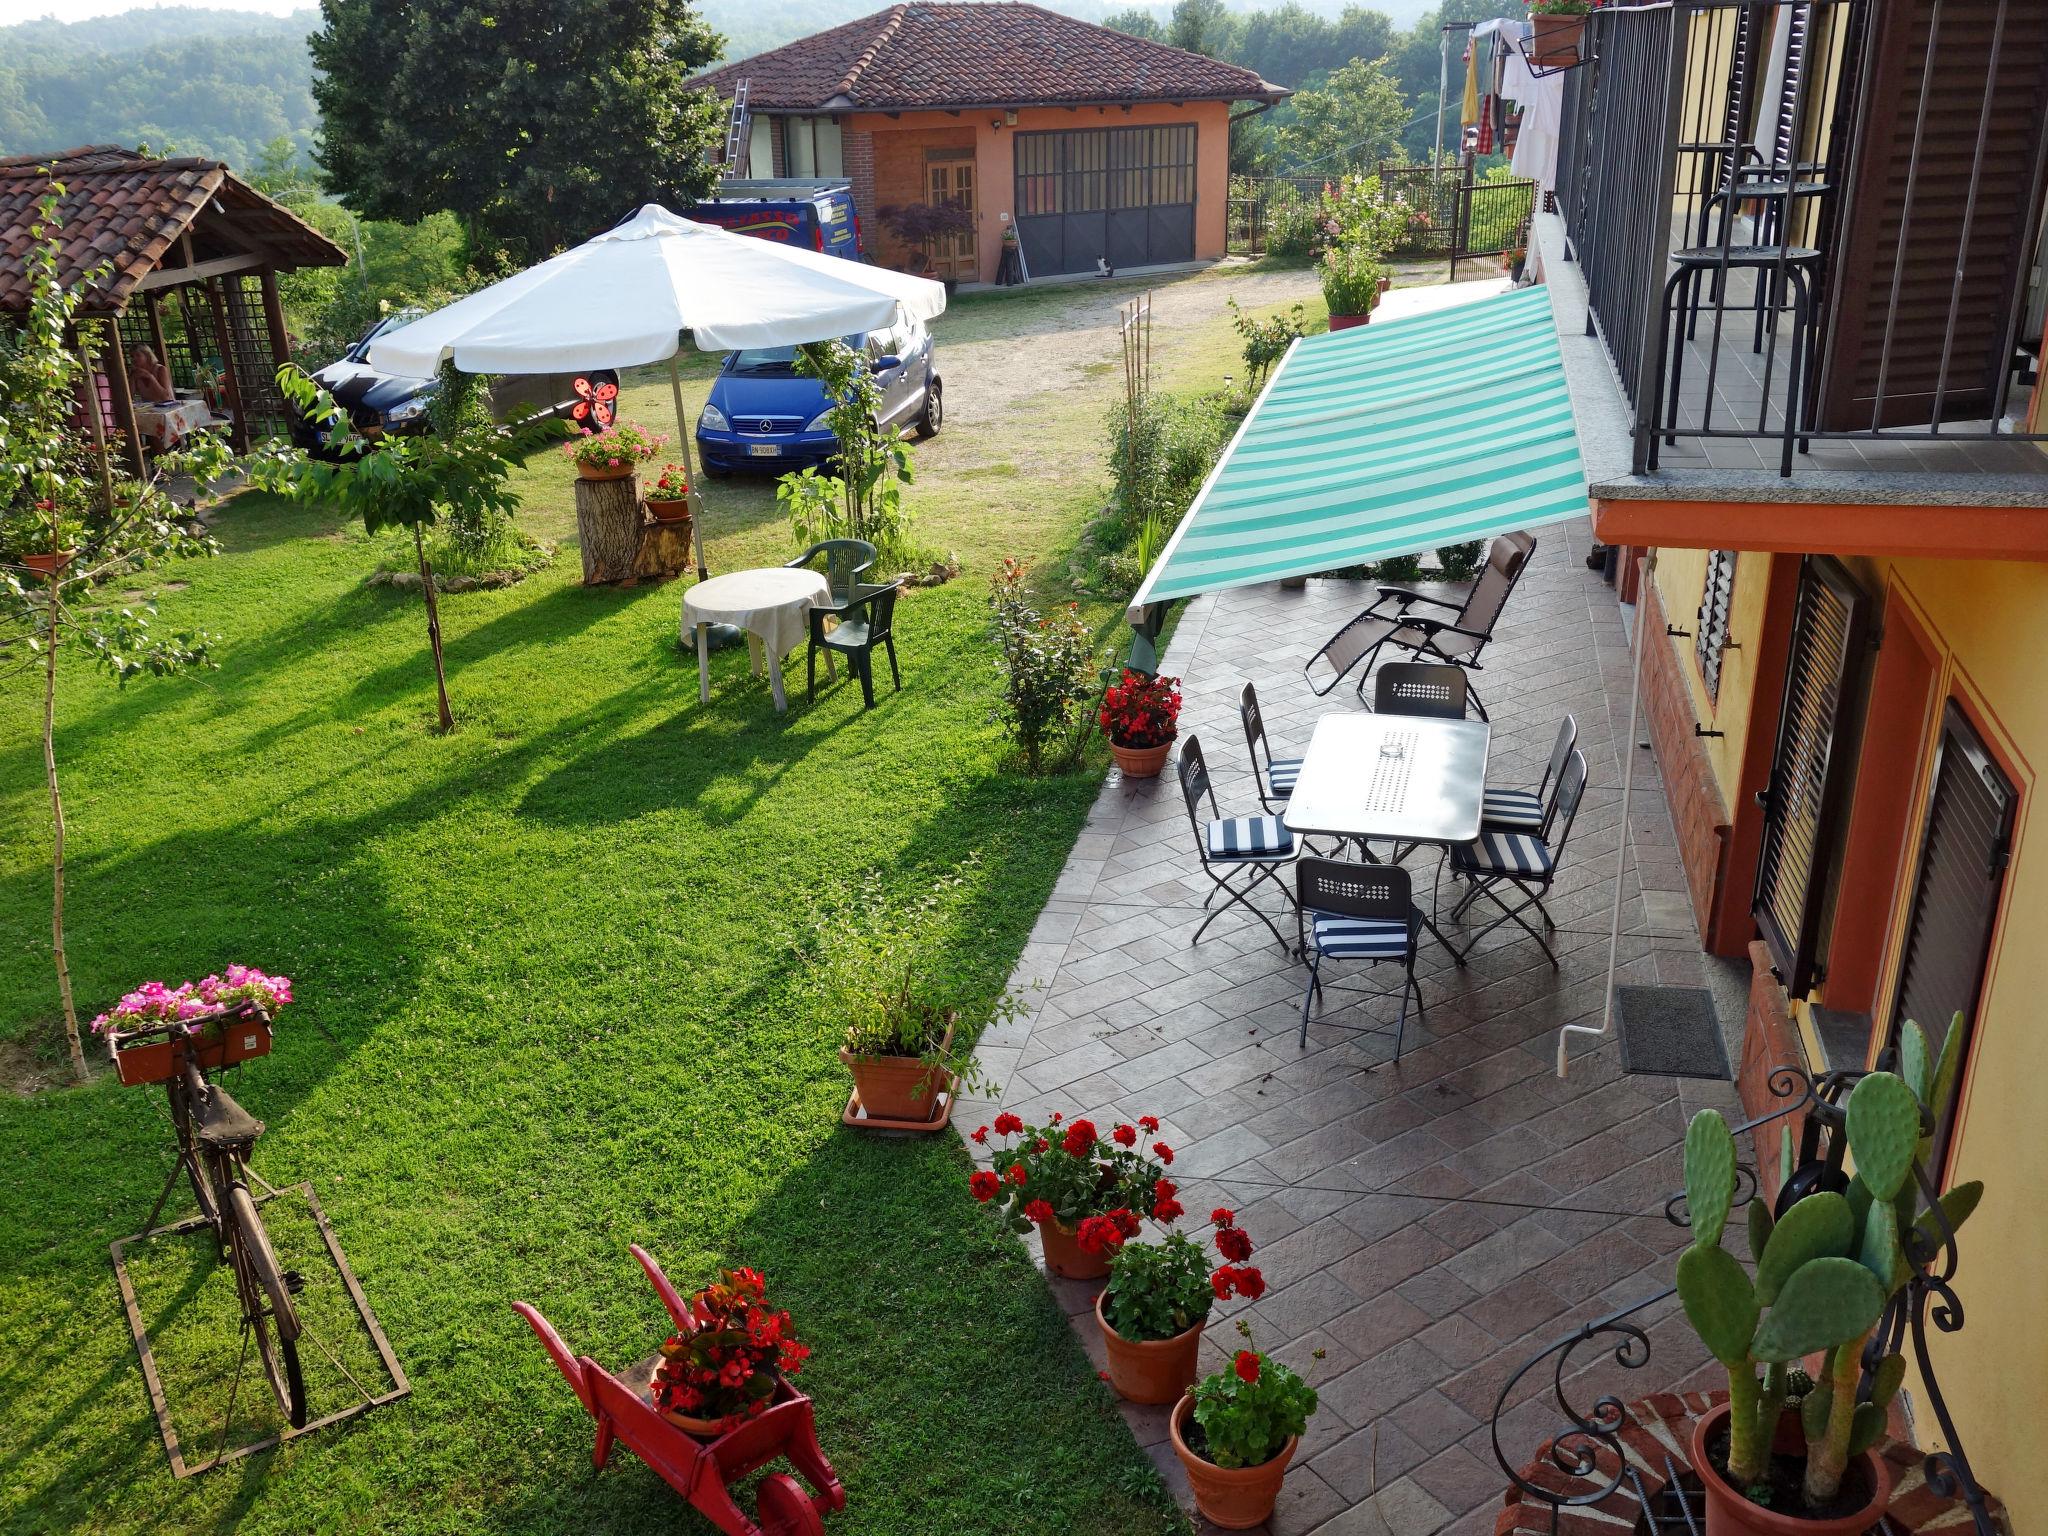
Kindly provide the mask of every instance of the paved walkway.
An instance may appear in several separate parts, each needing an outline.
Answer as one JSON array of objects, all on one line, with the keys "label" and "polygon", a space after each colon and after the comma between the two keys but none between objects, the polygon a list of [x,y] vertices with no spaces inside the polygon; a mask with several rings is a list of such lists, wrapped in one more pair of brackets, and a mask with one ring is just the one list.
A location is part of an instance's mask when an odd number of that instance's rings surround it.
[{"label": "paved walkway", "polygon": [[[1276,1536],[1420,1536],[1490,1532],[1506,1484],[1490,1453],[1488,1421],[1503,1382],[1532,1353],[1582,1320],[1665,1286],[1681,1235],[1662,1219],[1663,1199],[1682,1182],[1679,1148],[1686,1118],[1705,1103],[1735,1109],[1732,1084],[1621,1075],[1618,1044],[1579,1042],[1566,1081],[1552,1070],[1557,1027],[1600,1018],[1617,843],[1629,652],[1613,591],[1583,564],[1591,534],[1583,523],[1545,531],[1478,680],[1494,721],[1489,782],[1535,785],[1562,713],[1576,713],[1592,779],[1553,899],[1559,970],[1518,929],[1500,929],[1462,970],[1431,944],[1418,965],[1428,1013],[1393,1064],[1391,1038],[1341,1027],[1393,1017],[1391,1004],[1334,995],[1303,1050],[1296,1043],[1304,972],[1252,917],[1226,914],[1192,947],[1206,889],[1172,770],[1155,781],[1107,782],[1017,968],[1033,1008],[985,1037],[979,1057],[1008,1107],[1035,1123],[1054,1110],[1107,1122],[1160,1115],[1189,1212],[1237,1206],[1271,1288],[1260,1301],[1218,1307],[1204,1340],[1208,1370],[1236,1344],[1235,1315],[1250,1317],[1258,1345],[1306,1373],[1322,1396],[1271,1527]],[[1162,668],[1184,679],[1183,735],[1200,736],[1226,815],[1258,810],[1236,709],[1242,683],[1255,682],[1276,751],[1299,753],[1322,710],[1360,708],[1349,687],[1317,700],[1302,680],[1303,660],[1373,595],[1364,583],[1314,580],[1300,593],[1262,585],[1195,600],[1184,614]],[[1635,859],[1624,883],[1623,979],[1699,985],[1706,980],[1652,754],[1636,748]],[[1652,1366],[1626,1375],[1633,1395],[1688,1384],[1705,1356],[1669,1303],[1654,1313]],[[1504,1418],[1501,1443],[1524,1461],[1559,1424],[1554,1409],[1533,1400]],[[1124,1407],[1184,1507],[1193,1507],[1165,1434],[1166,1410]],[[1052,1280],[1092,1356],[1101,1357],[1091,1286]],[[982,1124],[995,1106],[970,1101],[955,1123]],[[1261,902],[1292,936],[1293,922],[1269,887]],[[1410,859],[1424,894],[1436,862],[1431,853]]]}]

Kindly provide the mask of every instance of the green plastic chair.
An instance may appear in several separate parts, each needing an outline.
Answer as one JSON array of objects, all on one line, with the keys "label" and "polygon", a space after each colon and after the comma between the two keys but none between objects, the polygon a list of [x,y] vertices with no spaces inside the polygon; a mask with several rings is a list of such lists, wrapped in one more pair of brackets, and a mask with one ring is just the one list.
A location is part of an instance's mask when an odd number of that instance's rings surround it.
[{"label": "green plastic chair", "polygon": [[[871,656],[875,646],[881,646],[887,655],[895,688],[900,691],[901,677],[893,637],[893,614],[900,583],[892,582],[885,585],[864,587],[846,606],[836,611],[814,606],[809,612],[810,642],[807,657],[807,701],[815,701],[817,660],[820,650],[844,656],[860,681],[866,709],[875,703]],[[838,623],[828,630],[825,621],[836,617]]]}]

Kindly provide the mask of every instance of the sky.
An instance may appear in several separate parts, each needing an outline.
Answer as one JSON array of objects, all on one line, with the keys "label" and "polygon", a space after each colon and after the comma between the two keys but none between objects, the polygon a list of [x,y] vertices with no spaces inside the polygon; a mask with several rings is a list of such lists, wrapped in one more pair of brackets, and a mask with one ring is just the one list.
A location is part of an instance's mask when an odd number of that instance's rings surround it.
[{"label": "sky", "polygon": [[[49,17],[72,21],[146,7],[133,0],[0,0],[0,25],[9,25]],[[282,16],[308,5],[311,0],[212,0],[212,8],[253,11]],[[161,8],[186,8],[199,0],[157,0]]]}]

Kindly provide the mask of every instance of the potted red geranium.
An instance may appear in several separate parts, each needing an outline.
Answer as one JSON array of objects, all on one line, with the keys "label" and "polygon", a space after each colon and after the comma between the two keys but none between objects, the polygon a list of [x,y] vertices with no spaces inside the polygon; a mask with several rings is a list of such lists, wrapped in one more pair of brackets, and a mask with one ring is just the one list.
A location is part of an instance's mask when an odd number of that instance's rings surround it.
[{"label": "potted red geranium", "polygon": [[1161,771],[1177,734],[1177,720],[1183,703],[1178,678],[1143,673],[1126,667],[1120,679],[1106,690],[1098,721],[1109,740],[1115,760],[1126,778],[1156,777]]},{"label": "potted red geranium", "polygon": [[[1229,1364],[1201,1381],[1177,1403],[1169,1421],[1171,1444],[1188,1474],[1200,1514],[1224,1529],[1249,1529],[1264,1524],[1272,1514],[1288,1464],[1317,1405],[1317,1393],[1294,1371],[1250,1347],[1237,1351]],[[1241,1318],[1236,1327],[1250,1345],[1250,1325]]]},{"label": "potted red geranium", "polygon": [[689,1433],[712,1438],[768,1410],[782,1378],[798,1373],[810,1350],[795,1337],[789,1313],[768,1305],[763,1277],[753,1269],[721,1271],[719,1281],[695,1293],[688,1303],[695,1327],[673,1335],[664,1343],[648,1389],[654,1408]]},{"label": "potted red geranium", "polygon": [[1174,1196],[1164,1170],[1175,1154],[1164,1141],[1152,1140],[1148,1157],[1138,1146],[1159,1129],[1156,1117],[1142,1116],[1135,1125],[1118,1124],[1107,1138],[1085,1117],[1065,1124],[1056,1112],[1044,1127],[1030,1126],[1007,1111],[971,1134],[976,1144],[986,1144],[990,1134],[1018,1140],[993,1152],[993,1169],[978,1170],[970,1177],[970,1192],[983,1204],[1001,1199],[1010,1228],[1020,1233],[1038,1227],[1048,1269],[1070,1279],[1095,1279],[1108,1274],[1111,1254],[1141,1228],[1140,1212],[1152,1213]]},{"label": "potted red geranium", "polygon": [[[1104,1337],[1110,1385],[1126,1400],[1151,1404],[1174,1403],[1196,1379],[1200,1338],[1214,1304],[1233,1295],[1256,1300],[1266,1286],[1260,1269],[1246,1263],[1254,1247],[1231,1209],[1218,1207],[1209,1217],[1220,1262],[1213,1265],[1207,1248],[1176,1228],[1159,1244],[1119,1243],[1110,1262],[1109,1283],[1096,1300],[1096,1315]],[[1171,1181],[1159,1181],[1151,1214],[1158,1222],[1169,1223],[1184,1214]]]},{"label": "potted red geranium", "polygon": [[645,490],[643,499],[649,513],[657,522],[665,524],[688,524],[691,520],[687,471],[683,466],[671,463],[664,466],[660,475]]}]

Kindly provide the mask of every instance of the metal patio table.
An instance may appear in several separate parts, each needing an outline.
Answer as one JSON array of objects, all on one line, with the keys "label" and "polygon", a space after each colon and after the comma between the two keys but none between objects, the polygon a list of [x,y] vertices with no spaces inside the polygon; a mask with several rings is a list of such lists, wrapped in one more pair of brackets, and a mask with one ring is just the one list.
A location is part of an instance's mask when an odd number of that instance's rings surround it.
[{"label": "metal patio table", "polygon": [[[1343,712],[1327,714],[1319,720],[1283,817],[1295,835],[1447,846],[1475,841],[1480,829],[1491,725],[1481,720],[1447,720],[1405,715]],[[1417,904],[1422,923],[1462,964],[1462,954]]]}]

